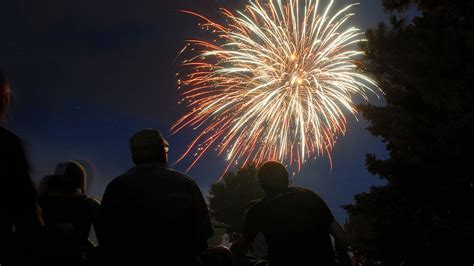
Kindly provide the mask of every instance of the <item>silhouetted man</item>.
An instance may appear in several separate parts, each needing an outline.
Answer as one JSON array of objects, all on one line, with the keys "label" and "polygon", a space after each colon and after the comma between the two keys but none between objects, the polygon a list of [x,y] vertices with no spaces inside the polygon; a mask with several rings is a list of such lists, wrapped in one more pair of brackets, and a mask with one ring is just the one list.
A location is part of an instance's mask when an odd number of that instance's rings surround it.
[{"label": "silhouetted man", "polygon": [[341,227],[335,220],[331,212],[325,203],[316,193],[304,188],[289,187],[289,179],[287,170],[283,165],[277,162],[267,162],[261,166],[258,172],[258,182],[266,194],[264,198],[255,202],[249,207],[244,223],[243,236],[231,247],[236,256],[243,256],[248,250],[257,233],[263,233],[268,245],[268,255],[271,265],[335,265],[335,256],[330,236],[331,233],[336,239],[336,243],[344,245],[344,233]]},{"label": "silhouetted man", "polygon": [[37,235],[41,228],[41,221],[37,207],[36,200],[36,190],[30,178],[28,164],[23,148],[21,140],[13,133],[1,126],[5,118],[9,103],[10,89],[5,75],[0,70],[0,265],[23,265],[32,263],[33,241],[37,239]]},{"label": "silhouetted man", "polygon": [[194,265],[196,256],[207,248],[207,239],[212,236],[213,230],[205,201],[197,184],[189,177],[170,168],[167,164],[168,143],[159,131],[151,129],[145,129],[135,134],[130,140],[131,152],[136,166],[121,176],[115,179],[108,185],[102,201],[100,229],[98,233],[99,243],[104,252],[106,262],[117,262],[123,265],[160,265]]}]

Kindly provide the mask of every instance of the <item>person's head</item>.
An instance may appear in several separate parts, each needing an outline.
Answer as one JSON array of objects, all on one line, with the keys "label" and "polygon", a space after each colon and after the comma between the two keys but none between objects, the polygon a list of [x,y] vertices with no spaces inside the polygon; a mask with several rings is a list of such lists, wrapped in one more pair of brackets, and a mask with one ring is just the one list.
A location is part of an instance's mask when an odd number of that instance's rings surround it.
[{"label": "person's head", "polygon": [[168,163],[168,156],[169,144],[160,131],[156,129],[143,129],[132,136],[130,140],[130,146],[133,160],[135,164],[152,163]]},{"label": "person's head", "polygon": [[0,69],[0,125],[4,121],[8,107],[9,103],[10,95],[10,89],[8,81],[6,76],[4,72]]},{"label": "person's head", "polygon": [[85,169],[78,163],[74,161],[69,161],[67,162],[59,163],[56,168],[55,175],[59,177],[60,181],[61,190],[66,194],[86,194],[87,179],[87,175]]},{"label": "person's head", "polygon": [[272,195],[280,193],[288,189],[290,183],[289,178],[288,172],[285,166],[278,162],[274,161],[265,162],[258,170],[258,181],[260,186],[266,194]]},{"label": "person's head", "polygon": [[38,197],[44,197],[56,195],[61,193],[61,189],[59,176],[53,175],[49,175],[47,176],[43,177],[38,186]]}]

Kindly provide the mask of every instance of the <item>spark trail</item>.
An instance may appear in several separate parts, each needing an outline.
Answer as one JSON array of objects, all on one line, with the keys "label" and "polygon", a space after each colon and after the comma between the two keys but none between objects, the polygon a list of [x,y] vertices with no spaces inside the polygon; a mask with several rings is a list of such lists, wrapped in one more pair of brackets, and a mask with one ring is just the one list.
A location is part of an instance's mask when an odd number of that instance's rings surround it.
[{"label": "spark trail", "polygon": [[214,41],[191,40],[181,53],[189,51],[192,55],[182,63],[187,71],[177,83],[183,91],[183,103],[187,105],[188,112],[171,127],[174,134],[190,126],[199,133],[178,161],[189,155],[194,155],[193,161],[188,170],[209,150],[217,150],[219,155],[226,154],[229,167],[234,164],[260,163],[266,160],[274,160],[297,165],[298,171],[307,159],[331,153],[337,137],[346,133],[346,114],[357,114],[352,98],[357,95],[368,101],[367,92],[375,93],[378,88],[375,82],[358,70],[363,52],[357,49],[357,44],[364,41],[364,33],[356,27],[347,26],[349,18],[355,14],[349,12],[354,4],[332,13],[334,0],[323,6],[320,1],[306,0],[263,0],[249,2],[244,11],[233,13],[225,8],[221,10],[226,22],[221,24],[196,13],[185,11],[202,19],[201,27],[213,34]]}]

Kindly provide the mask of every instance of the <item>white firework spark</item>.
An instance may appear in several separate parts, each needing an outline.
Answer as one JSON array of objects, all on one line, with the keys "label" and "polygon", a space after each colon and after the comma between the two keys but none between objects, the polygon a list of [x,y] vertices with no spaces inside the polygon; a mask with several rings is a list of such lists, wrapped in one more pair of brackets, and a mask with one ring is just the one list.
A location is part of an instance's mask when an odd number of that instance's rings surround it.
[{"label": "white firework spark", "polygon": [[179,160],[190,154],[195,156],[190,168],[210,149],[215,148],[219,154],[227,153],[228,167],[237,162],[243,165],[250,163],[258,164],[266,160],[275,160],[291,164],[296,163],[299,169],[308,158],[330,154],[337,136],[346,134],[346,114],[357,114],[352,98],[358,94],[368,101],[367,93],[378,89],[376,83],[358,70],[363,52],[356,49],[358,43],[365,41],[363,32],[356,27],[346,26],[348,19],[355,14],[347,12],[355,5],[350,5],[332,14],[333,0],[323,8],[318,0],[258,0],[249,2],[244,12],[233,13],[225,9],[221,9],[227,23],[220,24],[193,12],[182,11],[203,18],[202,28],[209,30],[215,37],[215,41],[191,40],[184,50],[192,48],[194,55],[182,63],[189,70],[179,82],[179,86],[184,89],[183,96],[189,112],[175,123],[171,130],[175,133],[189,126],[200,132]]}]

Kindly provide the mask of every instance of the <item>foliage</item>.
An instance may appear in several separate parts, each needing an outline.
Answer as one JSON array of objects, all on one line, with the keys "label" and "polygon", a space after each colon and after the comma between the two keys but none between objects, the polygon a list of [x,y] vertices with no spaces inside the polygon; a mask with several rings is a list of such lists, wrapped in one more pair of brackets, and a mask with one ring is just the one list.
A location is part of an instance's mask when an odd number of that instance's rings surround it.
[{"label": "foliage", "polygon": [[395,265],[405,259],[420,257],[424,254],[438,254],[459,258],[470,253],[468,241],[474,239],[474,166],[471,159],[474,148],[474,104],[474,92],[472,87],[474,83],[474,21],[473,17],[474,5],[472,1],[384,0],[384,5],[387,11],[403,11],[412,3],[422,12],[410,25],[394,16],[389,27],[381,23],[378,28],[367,31],[368,41],[364,48],[367,53],[366,71],[374,75],[385,92],[386,106],[363,105],[359,108],[370,124],[368,130],[374,135],[382,138],[389,152],[389,158],[381,159],[368,154],[366,164],[370,172],[388,181],[388,186],[372,188],[370,192],[355,196],[355,204],[345,207],[349,214],[348,226],[351,237],[358,247],[373,256]]},{"label": "foliage", "polygon": [[245,210],[251,201],[262,198],[264,195],[258,184],[257,177],[257,167],[250,165],[243,167],[235,172],[227,172],[224,176],[221,181],[212,185],[209,193],[210,211],[213,218],[217,221],[225,223],[229,225],[232,232],[242,232],[242,225],[245,214]]}]

